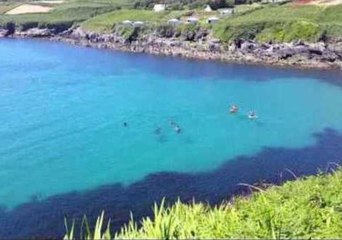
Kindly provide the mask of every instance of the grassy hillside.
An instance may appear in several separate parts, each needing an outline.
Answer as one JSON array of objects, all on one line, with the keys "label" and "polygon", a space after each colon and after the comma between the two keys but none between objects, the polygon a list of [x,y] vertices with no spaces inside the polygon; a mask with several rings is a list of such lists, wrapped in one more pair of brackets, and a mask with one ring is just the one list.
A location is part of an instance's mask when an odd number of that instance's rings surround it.
[{"label": "grassy hillside", "polygon": [[125,20],[138,21],[142,21],[147,22],[150,24],[154,24],[164,22],[172,18],[177,18],[183,15],[185,11],[168,11],[155,13],[155,12],[148,10],[118,10],[120,11],[115,11],[92,18],[82,23],[81,25],[84,29],[93,31],[102,32],[110,32],[115,24],[120,23]]},{"label": "grassy hillside", "polygon": [[[62,4],[57,6],[54,10],[48,13],[32,14],[6,15],[0,15],[0,26],[4,26],[7,22],[12,22],[16,23],[16,25],[25,29],[32,27],[49,27],[53,28],[57,26],[58,27],[69,27],[76,23],[79,23],[95,16],[121,8],[124,6],[129,6],[130,1],[120,0],[100,0],[96,1],[84,0],[69,0]],[[6,6],[3,2],[0,6],[0,10]]]},{"label": "grassy hillside", "polygon": [[[202,203],[183,204],[179,201],[173,205],[168,207],[163,204],[154,206],[154,214],[152,218],[147,217],[143,219],[139,228],[137,222],[132,221],[121,229],[114,238],[123,239],[185,239],[194,238],[198,239],[227,238],[287,238],[298,238],[302,239],[319,238],[342,238],[342,170],[338,171],[330,175],[323,175],[313,176],[286,183],[282,186],[274,186],[264,190],[257,190],[248,198],[237,197],[230,203],[224,203],[220,206],[212,207]],[[110,226],[103,223],[103,215],[98,219],[93,235],[87,226],[85,236],[97,238],[109,239],[114,236],[110,231]],[[73,239],[73,229],[66,234],[66,239]],[[101,233],[102,225],[108,227],[105,232]]]},{"label": "grassy hillside", "polygon": [[0,1],[0,14],[3,14],[8,11],[17,6],[19,4],[13,3],[6,3],[8,2],[2,3]]},{"label": "grassy hillside", "polygon": [[[290,3],[281,5],[275,4],[261,5],[263,4],[239,5],[235,6],[235,15],[228,17],[221,17],[220,23],[215,25],[213,29],[214,36],[225,42],[230,42],[239,38],[255,40],[262,42],[267,42],[271,41],[280,42],[288,42],[296,40],[313,41],[342,38],[342,5],[334,6],[296,5]],[[218,12],[204,13],[202,6],[195,10],[183,10],[169,11],[158,13],[154,12],[150,9],[142,9],[140,5],[134,0],[99,0],[95,1],[87,0],[68,0],[64,3],[57,6],[52,12],[41,14],[32,14],[8,15],[2,14],[19,2],[13,0],[9,3],[0,2],[0,26],[4,26],[9,22],[13,22],[22,29],[26,29],[32,27],[44,27],[55,28],[63,30],[75,24],[80,25],[87,30],[102,32],[112,32],[114,25],[124,20],[141,21],[148,23],[150,29],[159,25],[165,25],[167,21],[172,18],[178,18],[184,15],[193,15],[201,19],[197,27],[207,29],[212,27],[206,24],[206,20],[209,16],[218,15]],[[143,2],[150,6],[149,0],[139,0],[138,2]],[[179,0],[183,4],[189,4],[188,2]],[[175,0],[171,1],[175,4]]]},{"label": "grassy hillside", "polygon": [[316,41],[321,38],[326,37],[342,37],[342,5],[328,7],[316,6],[296,6],[291,4],[281,5],[283,6],[272,5],[238,16],[232,18],[228,18],[225,20],[215,28],[215,35],[219,38],[225,41],[230,41],[237,38],[254,39],[261,41],[272,41],[287,42],[299,39],[309,41]]}]

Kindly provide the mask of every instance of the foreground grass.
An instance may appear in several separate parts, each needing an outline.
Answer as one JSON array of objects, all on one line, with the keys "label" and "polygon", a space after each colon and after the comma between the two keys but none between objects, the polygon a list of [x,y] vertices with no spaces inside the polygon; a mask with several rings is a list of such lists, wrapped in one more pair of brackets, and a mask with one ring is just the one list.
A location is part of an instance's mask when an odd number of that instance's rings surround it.
[{"label": "foreground grass", "polygon": [[[342,238],[342,169],[332,174],[313,176],[286,183],[282,186],[275,186],[255,192],[248,198],[237,197],[229,203],[224,203],[215,207],[211,207],[203,203],[184,204],[179,201],[171,206],[166,206],[163,201],[160,206],[154,205],[154,216],[144,218],[139,224],[133,220],[113,236],[110,231],[110,224],[106,225],[106,231],[102,232],[104,224],[103,219],[103,213],[98,219],[93,234],[86,225],[85,238],[106,239],[114,238],[119,239],[186,239],[191,238],[202,239],[225,238],[270,238],[274,239],[287,238],[300,238],[304,239],[315,238]],[[73,228],[66,234],[65,239],[73,239]]]}]

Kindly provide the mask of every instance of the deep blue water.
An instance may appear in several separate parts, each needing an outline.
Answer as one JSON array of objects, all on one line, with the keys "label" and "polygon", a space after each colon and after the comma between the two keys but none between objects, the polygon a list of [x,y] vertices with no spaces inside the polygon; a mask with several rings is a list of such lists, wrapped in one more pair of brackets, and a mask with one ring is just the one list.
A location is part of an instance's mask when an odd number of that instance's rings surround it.
[{"label": "deep blue water", "polygon": [[[342,161],[342,73],[338,71],[297,70],[199,61],[97,50],[71,46],[59,43],[28,40],[0,40],[0,204],[4,209],[0,216],[0,237],[57,236],[63,232],[63,215],[78,217],[85,213],[92,217],[104,209],[110,214],[117,226],[126,221],[131,209],[138,217],[149,213],[151,204],[165,196],[172,200],[179,196],[185,200],[195,199],[216,203],[234,193],[244,191],[236,185],[240,182],[252,183],[262,180],[277,182],[291,177],[283,171],[288,168],[297,174],[313,174],[318,168],[325,169],[329,163]],[[241,106],[238,114],[229,114],[229,106],[232,102]],[[259,117],[256,121],[248,119],[246,115],[250,110],[256,110]],[[178,135],[170,125],[170,120],[175,122],[183,129]]]}]

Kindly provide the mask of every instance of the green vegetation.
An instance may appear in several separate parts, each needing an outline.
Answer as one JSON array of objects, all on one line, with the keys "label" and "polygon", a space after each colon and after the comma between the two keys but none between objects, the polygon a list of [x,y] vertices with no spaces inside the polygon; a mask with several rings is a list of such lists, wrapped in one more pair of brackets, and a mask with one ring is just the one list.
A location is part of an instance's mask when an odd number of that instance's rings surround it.
[{"label": "green vegetation", "polygon": [[[14,22],[19,28],[24,29],[35,27],[39,27],[44,28],[44,27],[53,28],[60,28],[63,30],[68,28],[75,24],[79,23],[95,16],[101,14],[115,10],[127,5],[128,6],[129,1],[119,0],[101,0],[94,2],[87,0],[71,0],[59,5],[52,11],[48,13],[44,13],[11,15],[0,15],[0,26],[5,26],[9,22]],[[3,2],[0,6],[7,6]],[[125,5],[122,4],[125,2]]]},{"label": "green vegetation", "polygon": [[160,22],[167,22],[168,19],[181,17],[184,13],[184,11],[166,11],[157,13],[149,10],[118,10],[120,11],[115,11],[95,17],[88,20],[81,24],[82,27],[87,30],[102,32],[109,32],[113,30],[113,25],[120,23],[125,20],[136,21],[141,21],[149,23],[150,25],[154,25]]},{"label": "green vegetation", "polygon": [[[214,9],[226,7],[230,5],[232,1],[233,0],[209,0],[211,1],[205,0],[164,0],[163,3],[168,5],[168,9],[173,10],[185,10],[203,8],[207,5],[209,5]],[[159,4],[162,2],[159,0],[136,0],[134,6],[134,8],[141,9],[152,9],[155,4]]]},{"label": "green vegetation", "polygon": [[263,4],[262,6],[260,3],[255,3],[251,4],[247,4],[237,5],[234,7],[234,13],[239,15],[246,14],[253,11],[257,9],[259,9],[263,8]]},{"label": "green vegetation", "polygon": [[17,6],[17,4],[13,3],[15,4],[11,3],[4,3],[0,4],[0,14],[3,14],[8,11]]},{"label": "green vegetation", "polygon": [[[0,2],[0,27],[8,26],[8,23],[15,23],[16,27],[23,30],[34,27],[54,29],[58,32],[75,25],[80,25],[86,30],[97,32],[111,32],[116,31],[115,27],[124,20],[137,21],[143,21],[148,32],[163,32],[166,28],[167,19],[191,16],[199,17],[199,28],[212,31],[215,37],[225,42],[230,42],[240,38],[265,42],[287,42],[298,40],[313,42],[321,40],[342,38],[342,5],[332,6],[296,5],[290,3],[281,5],[275,4],[262,4],[258,3],[235,5],[235,14],[230,17],[221,17],[220,23],[213,26],[206,24],[207,18],[219,14],[215,12],[204,12],[203,8],[209,0],[168,0],[169,8],[183,10],[169,10],[157,13],[150,10],[157,0],[100,0],[96,1],[86,0],[68,0],[64,3],[56,6],[54,10],[48,13],[36,14],[4,15],[3,13],[17,5],[18,1],[12,0],[8,2]],[[209,3],[219,6],[225,6],[234,4],[231,0],[214,0]],[[144,32],[131,29],[124,29],[119,31],[128,36],[137,33],[138,35]],[[170,36],[183,36],[180,32],[188,27],[174,28],[174,34],[166,34]],[[197,8],[191,11],[193,4],[197,4]],[[235,0],[235,4],[240,1]]]},{"label": "green vegetation", "polygon": [[[184,204],[179,201],[171,206],[166,206],[164,201],[158,206],[153,206],[154,214],[152,218],[147,217],[142,220],[138,228],[138,223],[133,220],[114,235],[110,234],[110,222],[106,227],[106,231],[102,234],[103,214],[98,219],[93,234],[90,229],[85,218],[83,224],[85,230],[84,239],[96,238],[109,239],[113,237],[117,239],[186,239],[190,238],[201,239],[224,238],[265,238],[280,239],[299,238],[303,239],[318,238],[342,238],[342,169],[334,173],[329,175],[321,174],[288,182],[281,186],[273,186],[265,190],[251,186],[255,191],[249,198],[237,197],[230,202],[215,207],[211,207],[203,203]],[[66,233],[65,239],[73,239],[74,227]]]},{"label": "green vegetation", "polygon": [[237,38],[253,39],[266,42],[270,41],[287,42],[295,40],[316,41],[324,37],[341,37],[342,29],[342,5],[328,7],[314,6],[297,6],[288,4],[283,6],[272,5],[251,11],[246,14],[242,14],[236,17],[228,18],[215,27],[215,35],[220,39],[226,41],[231,41]]}]

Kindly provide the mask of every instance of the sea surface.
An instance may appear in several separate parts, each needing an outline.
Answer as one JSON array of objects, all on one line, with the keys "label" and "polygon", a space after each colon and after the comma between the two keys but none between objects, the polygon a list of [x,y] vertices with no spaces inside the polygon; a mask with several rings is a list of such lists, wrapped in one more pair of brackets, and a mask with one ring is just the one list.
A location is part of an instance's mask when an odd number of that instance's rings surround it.
[{"label": "sea surface", "polygon": [[[182,197],[186,199],[196,198],[207,201],[220,201],[234,192],[238,182],[255,182],[263,179],[272,180],[284,175],[284,170],[289,169],[296,174],[312,174],[319,168],[325,168],[342,160],[342,71],[301,70],[220,63],[91,49],[52,42],[35,40],[0,40],[0,204],[3,209],[0,213],[0,237],[51,236],[63,233],[63,214],[78,216],[84,213],[96,216],[103,209],[108,209],[114,217],[119,215],[118,223],[127,219],[130,210],[136,210],[141,216],[145,213],[142,209],[150,209],[152,203],[167,194],[170,198]],[[241,110],[235,114],[229,114],[229,104],[237,104]],[[250,110],[255,110],[259,118],[253,121],[246,116]],[[175,125],[179,126],[180,132],[175,131]],[[14,226],[19,226],[20,231],[15,231]]]}]

